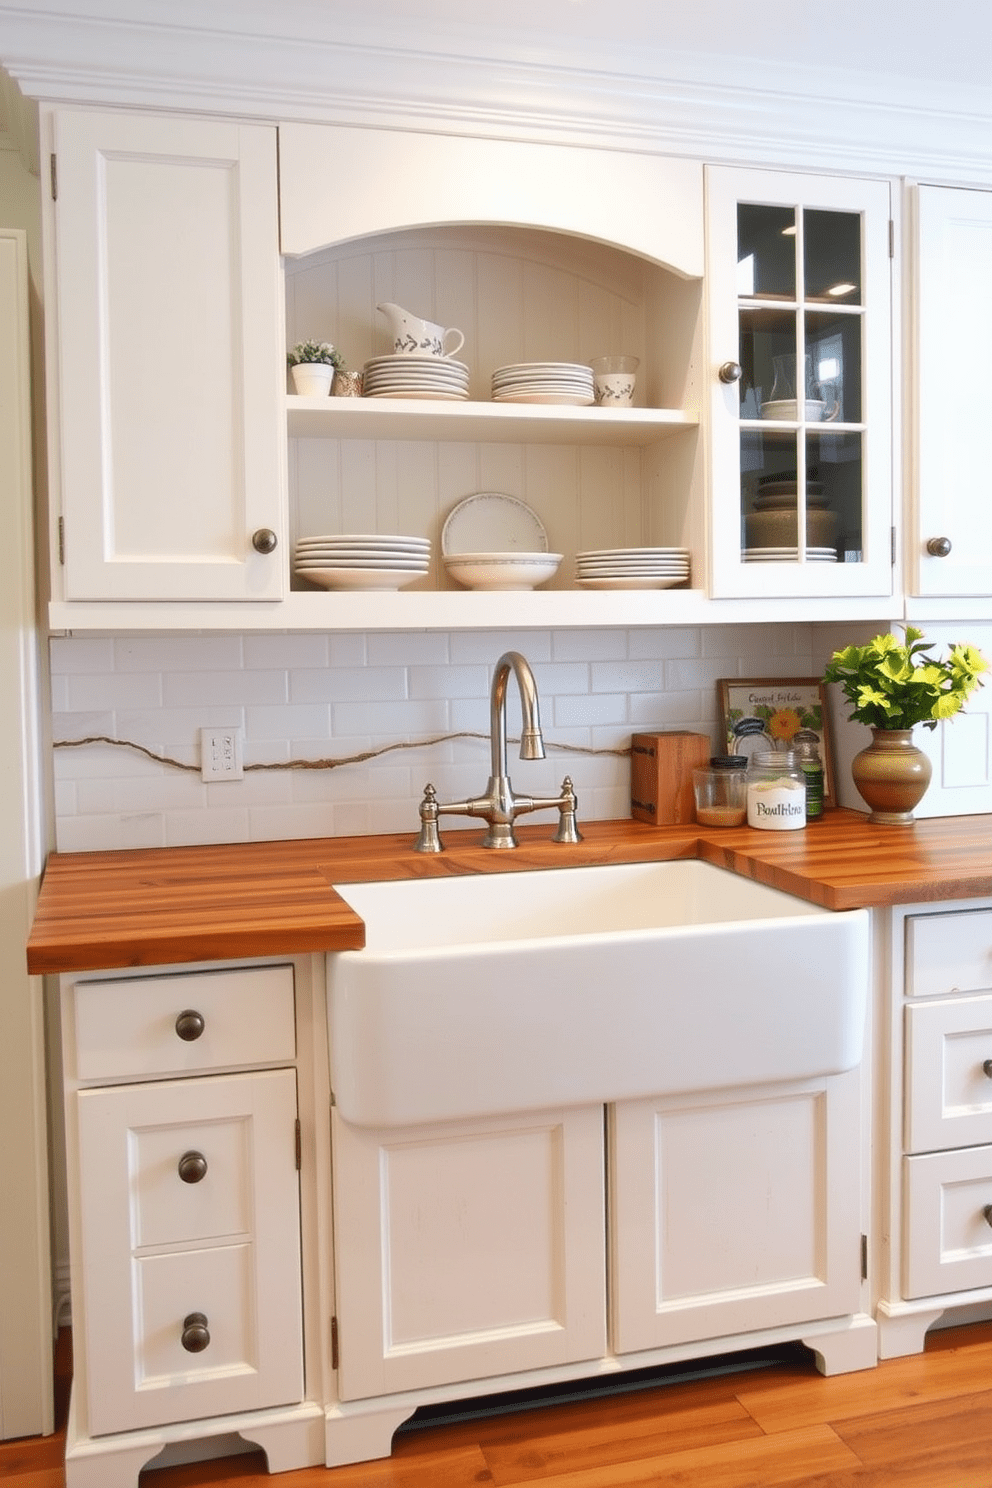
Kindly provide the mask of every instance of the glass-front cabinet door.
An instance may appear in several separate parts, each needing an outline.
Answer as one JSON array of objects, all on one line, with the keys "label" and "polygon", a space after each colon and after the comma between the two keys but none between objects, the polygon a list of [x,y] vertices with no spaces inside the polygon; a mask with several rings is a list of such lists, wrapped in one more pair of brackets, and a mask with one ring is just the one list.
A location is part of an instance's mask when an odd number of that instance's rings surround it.
[{"label": "glass-front cabinet door", "polygon": [[707,174],[707,262],[711,380],[711,488],[710,585],[713,596],[887,596],[892,591],[891,368],[891,291],[888,183],[712,167]]}]

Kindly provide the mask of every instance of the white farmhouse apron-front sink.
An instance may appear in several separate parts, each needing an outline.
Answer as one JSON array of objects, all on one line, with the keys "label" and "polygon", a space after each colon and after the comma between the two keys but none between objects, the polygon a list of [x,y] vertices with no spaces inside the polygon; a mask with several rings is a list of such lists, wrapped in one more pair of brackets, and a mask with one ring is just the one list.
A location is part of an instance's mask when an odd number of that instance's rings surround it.
[{"label": "white farmhouse apron-front sink", "polygon": [[868,985],[868,913],[863,910],[835,913],[698,861],[681,861],[338,886],[338,892],[366,922],[366,948],[329,954],[328,1008],[332,1086],[340,1117],[356,1125],[386,1127],[824,1076],[853,1068],[862,1056]]}]

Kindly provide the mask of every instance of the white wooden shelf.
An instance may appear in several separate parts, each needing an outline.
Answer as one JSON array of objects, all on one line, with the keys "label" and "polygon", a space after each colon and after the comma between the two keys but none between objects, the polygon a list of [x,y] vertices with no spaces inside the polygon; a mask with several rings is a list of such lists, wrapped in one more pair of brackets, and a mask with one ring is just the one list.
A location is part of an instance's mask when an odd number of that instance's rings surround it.
[{"label": "white wooden shelf", "polygon": [[286,402],[289,436],[312,438],[336,438],[503,443],[558,443],[644,447],[656,444],[682,430],[698,427],[698,414],[676,410],[647,408],[607,409],[561,405],[508,404],[489,402],[399,399],[303,397],[287,393]]}]

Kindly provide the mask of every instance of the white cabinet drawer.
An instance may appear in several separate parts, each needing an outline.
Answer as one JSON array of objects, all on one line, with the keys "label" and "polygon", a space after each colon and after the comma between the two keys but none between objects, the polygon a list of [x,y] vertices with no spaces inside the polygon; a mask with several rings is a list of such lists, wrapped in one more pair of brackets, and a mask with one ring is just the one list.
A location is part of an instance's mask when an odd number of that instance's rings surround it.
[{"label": "white cabinet drawer", "polygon": [[908,996],[930,996],[987,989],[992,991],[992,909],[911,916],[906,921],[906,991]]},{"label": "white cabinet drawer", "polygon": [[992,995],[979,997],[943,998],[936,1002],[911,1004],[906,1009],[906,1056],[905,1145],[907,1152],[921,1152],[992,1142],[992,1077],[984,1071],[985,1061],[992,1061]]},{"label": "white cabinet drawer", "polygon": [[[294,988],[292,965],[284,965],[75,983],[74,993],[77,1078],[86,1081],[200,1073],[236,1066],[292,1060],[295,1056]],[[193,1014],[179,1024],[181,1014]]]},{"label": "white cabinet drawer", "polygon": [[[80,1300],[79,1337],[85,1354],[89,1434],[95,1435],[298,1402],[303,1394],[299,1189],[296,1161],[296,1079],[294,1070],[265,1071],[82,1090],[75,1096],[80,1180],[79,1242],[73,1256],[74,1301]],[[178,1164],[193,1144],[207,1166],[198,1182],[183,1181]],[[209,1337],[190,1338],[187,1327],[197,1313]]]},{"label": "white cabinet drawer", "polygon": [[904,1158],[904,1268],[903,1291],[907,1298],[922,1297],[960,1290],[992,1286],[992,1226],[986,1216],[986,1206],[992,1205],[992,1145]]}]

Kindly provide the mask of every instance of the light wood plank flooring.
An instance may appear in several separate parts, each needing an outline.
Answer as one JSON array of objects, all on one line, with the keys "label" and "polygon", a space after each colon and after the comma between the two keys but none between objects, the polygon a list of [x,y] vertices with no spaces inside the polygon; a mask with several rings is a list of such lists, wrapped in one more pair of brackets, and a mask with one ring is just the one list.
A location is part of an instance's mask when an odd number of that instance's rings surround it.
[{"label": "light wood plank flooring", "polygon": [[[142,1473],[141,1488],[196,1488],[209,1484],[247,1488],[533,1488],[791,1488],[992,1488],[992,1324],[977,1324],[933,1334],[923,1355],[881,1363],[877,1370],[823,1379],[805,1354],[737,1372],[658,1384],[632,1392],[464,1419],[400,1432],[389,1460],[334,1469],[314,1468],[268,1477],[261,1453]],[[0,1481],[14,1488],[65,1488],[61,1459],[70,1356],[69,1337],[63,1333],[56,1353],[60,1428],[55,1436],[0,1444]]]}]

